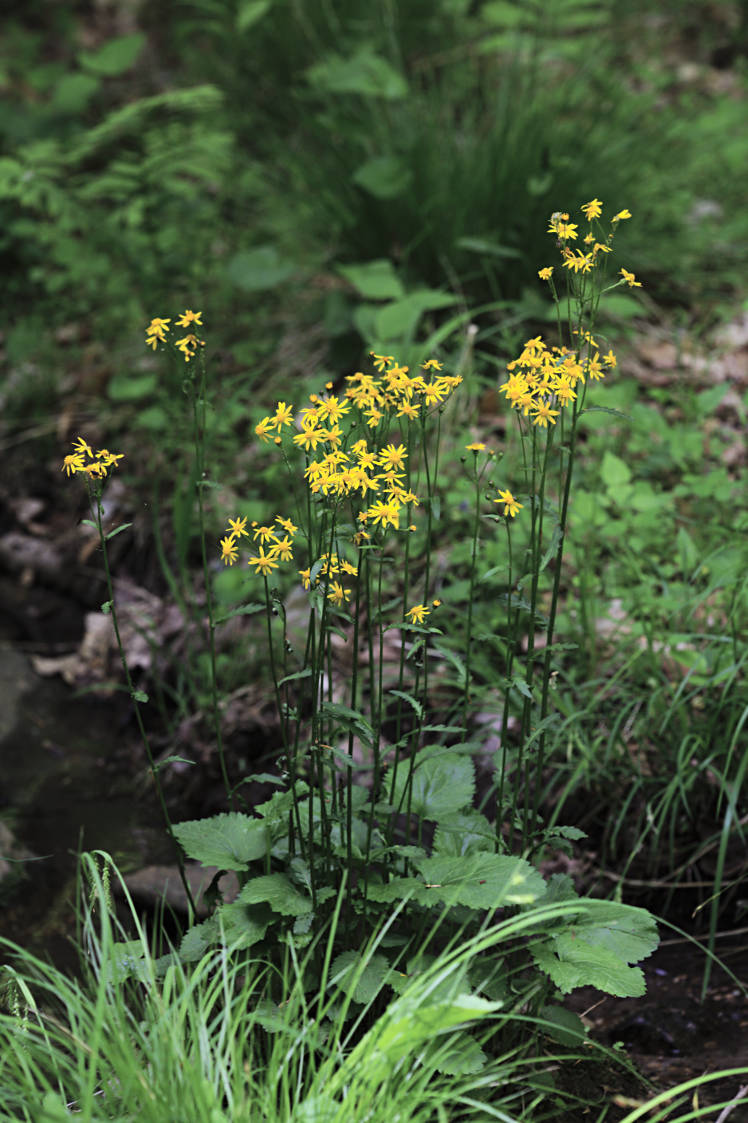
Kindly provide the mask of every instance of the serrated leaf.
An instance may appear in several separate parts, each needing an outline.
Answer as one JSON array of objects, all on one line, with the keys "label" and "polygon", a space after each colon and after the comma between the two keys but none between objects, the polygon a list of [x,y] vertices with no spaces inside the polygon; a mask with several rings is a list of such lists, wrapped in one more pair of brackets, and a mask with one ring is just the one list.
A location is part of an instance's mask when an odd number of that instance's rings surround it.
[{"label": "serrated leaf", "polygon": [[[410,804],[411,810],[423,818],[435,820],[462,810],[472,803],[475,783],[473,763],[468,757],[438,748],[422,750],[418,755],[413,771]],[[408,806],[408,780],[411,762],[405,761],[399,767],[394,788],[393,803],[404,812]]]},{"label": "serrated leaf", "polygon": [[395,689],[390,689],[389,694],[404,700],[411,706],[420,719],[423,715],[423,705],[411,695],[403,691]]},{"label": "serrated leaf", "polygon": [[223,926],[223,937],[227,946],[238,950],[251,946],[263,939],[267,930],[273,923],[277,923],[277,918],[266,905],[247,906],[237,901],[219,907],[216,917]]},{"label": "serrated leaf", "polygon": [[435,1066],[440,1073],[453,1076],[469,1074],[480,1072],[483,1068],[487,1058],[485,1053],[475,1040],[466,1035],[461,1035],[459,1043],[446,1051],[440,1050]]},{"label": "serrated leaf", "polygon": [[646,910],[616,902],[584,901],[577,919],[531,947],[536,962],[565,994],[577,986],[590,985],[618,997],[637,997],[645,992],[644,976],[640,969],[628,965],[649,956],[659,944],[659,938],[655,920]]},{"label": "serrated leaf", "polygon": [[219,926],[214,916],[190,928],[184,935],[179,947],[179,956],[183,963],[191,963],[199,961],[211,945],[217,942],[219,938]]},{"label": "serrated leaf", "polygon": [[493,851],[496,834],[487,819],[479,811],[469,810],[452,814],[441,819],[435,833],[433,847],[434,855],[453,856],[462,856],[476,852]]},{"label": "serrated leaf", "polygon": [[371,1003],[382,988],[390,971],[390,967],[384,956],[376,954],[365,959],[360,952],[348,951],[338,955],[332,963],[331,972],[331,981],[337,985],[357,1003],[367,1005]]},{"label": "serrated leaf", "polygon": [[547,974],[562,993],[567,994],[579,987],[589,985],[617,997],[639,997],[645,993],[646,987],[643,972],[624,963],[614,953],[603,947],[594,947],[570,933],[563,933],[550,942],[540,945],[533,945],[531,951],[536,965]]},{"label": "serrated leaf", "polygon": [[339,266],[337,271],[367,300],[375,300],[396,299],[403,296],[405,290],[390,261],[385,259],[379,259],[365,263],[343,266]]},{"label": "serrated leaf", "polygon": [[405,899],[413,900],[422,904],[429,904],[433,899],[427,887],[420,881],[414,878],[402,877],[396,877],[384,884],[368,884],[367,889],[367,896],[371,901],[379,903],[387,903],[398,902]]},{"label": "serrated leaf", "polygon": [[277,873],[252,878],[242,889],[237,900],[243,904],[267,903],[274,911],[284,915],[301,916],[312,912],[312,901],[296,888],[285,874]]},{"label": "serrated leaf", "polygon": [[483,910],[509,905],[532,903],[542,897],[546,889],[546,884],[541,874],[524,859],[506,855],[478,853],[462,857],[438,856],[414,862],[434,899],[449,905],[459,904],[471,908]]},{"label": "serrated leaf", "polygon": [[239,812],[230,812],[216,815],[209,818],[177,824],[172,828],[175,836],[187,855],[205,866],[216,866],[222,869],[237,871],[245,870],[250,862],[265,856],[268,842],[266,825],[260,820]]}]

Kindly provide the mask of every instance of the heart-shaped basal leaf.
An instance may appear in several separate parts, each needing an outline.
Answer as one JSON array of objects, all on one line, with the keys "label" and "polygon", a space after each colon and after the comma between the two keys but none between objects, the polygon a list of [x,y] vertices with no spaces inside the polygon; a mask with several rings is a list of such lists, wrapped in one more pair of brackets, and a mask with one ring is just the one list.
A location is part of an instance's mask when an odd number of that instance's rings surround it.
[{"label": "heart-shaped basal leaf", "polygon": [[[418,755],[413,769],[410,809],[422,818],[438,821],[469,806],[472,802],[475,784],[473,763],[470,757],[437,747],[423,749]],[[407,812],[409,797],[408,788],[410,768],[410,761],[400,763],[395,782],[393,804],[402,812]]]},{"label": "heart-shaped basal leaf", "polygon": [[337,956],[331,965],[331,978],[333,983],[338,986],[355,1002],[366,1005],[372,1002],[384,985],[391,971],[390,967],[384,956],[376,954],[365,959],[361,953],[354,951],[346,951]]},{"label": "heart-shaped basal leaf", "polygon": [[268,833],[265,824],[260,820],[239,812],[229,812],[216,815],[205,819],[184,822],[173,826],[173,833],[188,857],[198,861],[204,866],[216,866],[223,870],[244,871],[250,862],[265,856],[268,845]]}]

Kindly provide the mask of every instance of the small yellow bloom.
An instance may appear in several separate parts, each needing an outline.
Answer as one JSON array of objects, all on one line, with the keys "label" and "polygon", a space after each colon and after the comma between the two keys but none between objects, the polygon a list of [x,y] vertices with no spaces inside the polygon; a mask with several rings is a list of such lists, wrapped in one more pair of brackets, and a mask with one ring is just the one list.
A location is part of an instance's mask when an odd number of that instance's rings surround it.
[{"label": "small yellow bloom", "polygon": [[238,517],[235,519],[229,519],[229,532],[234,537],[249,536],[247,529],[246,531],[247,517],[242,518]]},{"label": "small yellow bloom", "polygon": [[273,425],[279,430],[285,425],[293,425],[293,420],[292,413],[294,408],[290,405],[288,405],[283,401],[279,401],[277,405],[276,411],[272,419]]},{"label": "small yellow bloom", "polygon": [[380,466],[386,469],[394,470],[404,467],[404,462],[407,457],[407,451],[403,445],[395,446],[392,442],[382,449],[379,455],[379,462]]},{"label": "small yellow bloom", "polygon": [[281,526],[289,535],[294,535],[298,529],[289,518],[284,518],[281,516],[276,516],[275,522]]},{"label": "small yellow bloom", "polygon": [[188,327],[192,322],[202,327],[201,312],[196,313],[189,309],[186,309],[176,321],[177,326],[182,327]]},{"label": "small yellow bloom", "polygon": [[[443,364],[434,359],[429,359],[421,365],[421,369],[428,371],[432,369],[438,371],[443,369]],[[403,368],[406,370],[408,368]]]},{"label": "small yellow bloom", "polygon": [[628,209],[624,209],[613,216],[612,223],[616,224],[621,220],[629,219],[632,217],[631,213]]},{"label": "small yellow bloom", "polygon": [[310,568],[299,571],[299,575],[302,579],[304,589],[309,590],[311,585],[311,577]]},{"label": "small yellow bloom", "polygon": [[83,455],[79,453],[65,455],[61,470],[65,472],[68,476],[84,470],[85,466]]},{"label": "small yellow bloom", "polygon": [[412,623],[421,625],[425,623],[426,619],[430,612],[430,609],[423,604],[416,604],[404,614],[409,617]]},{"label": "small yellow bloom", "polygon": [[611,368],[615,368],[617,365],[617,360],[615,354],[610,350],[603,358],[604,363]]},{"label": "small yellow bloom", "polygon": [[285,536],[282,540],[275,541],[268,552],[268,556],[274,559],[279,559],[283,561],[289,561],[293,559],[292,547],[292,543],[289,537]]},{"label": "small yellow bloom", "polygon": [[388,364],[393,361],[394,357],[390,355],[377,355],[373,351],[369,353],[372,357],[374,366],[378,371],[382,372]]},{"label": "small yellow bloom", "polygon": [[620,271],[622,277],[629,287],[642,287],[641,282],[636,281],[635,274],[622,267]]},{"label": "small yellow bloom", "polygon": [[582,211],[590,222],[601,215],[602,211],[602,203],[599,199],[595,198],[587,203],[581,206]]},{"label": "small yellow bloom", "polygon": [[273,569],[278,568],[278,563],[268,553],[266,555],[261,545],[259,552],[259,556],[250,558],[248,564],[255,567],[255,571],[257,574],[261,573],[265,576],[272,572]]},{"label": "small yellow bloom", "polygon": [[466,450],[472,451],[476,453],[480,452],[485,450],[486,446],[483,442],[475,442],[465,446]]},{"label": "small yellow bloom", "polygon": [[509,490],[499,490],[498,494],[498,498],[493,501],[495,503],[504,503],[504,516],[515,517],[519,510],[524,506],[518,502]]},{"label": "small yellow bloom", "polygon": [[270,441],[274,425],[273,419],[266,415],[255,427],[255,433],[265,442]]},{"label": "small yellow bloom", "polygon": [[542,280],[547,281],[551,278],[553,271],[553,267],[544,267],[538,271],[538,277]]},{"label": "small yellow bloom", "polygon": [[221,558],[226,565],[233,565],[237,559],[238,553],[235,539],[233,534],[223,538],[220,542],[221,550]]},{"label": "small yellow bloom", "polygon": [[327,597],[335,605],[339,606],[350,599],[350,590],[346,589],[337,581],[333,579]]}]

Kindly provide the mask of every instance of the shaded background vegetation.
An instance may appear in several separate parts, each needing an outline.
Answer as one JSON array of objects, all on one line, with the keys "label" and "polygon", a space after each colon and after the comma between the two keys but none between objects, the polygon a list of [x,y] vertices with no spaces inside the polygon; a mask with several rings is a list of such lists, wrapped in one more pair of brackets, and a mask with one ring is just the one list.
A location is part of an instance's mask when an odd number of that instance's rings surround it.
[{"label": "shaded background vegetation", "polygon": [[[733,920],[742,907],[736,887],[744,858],[746,687],[746,502],[743,476],[747,387],[717,350],[712,332],[739,311],[746,249],[744,108],[746,8],[733,3],[549,2],[248,0],[54,4],[32,0],[8,7],[0,55],[0,258],[4,280],[2,430],[25,486],[49,494],[63,437],[94,429],[112,445],[132,448],[129,483],[145,495],[160,480],[168,551],[186,566],[195,547],[190,488],[170,483],[188,459],[178,374],[143,349],[143,325],[184,306],[203,310],[211,350],[213,475],[227,486],[233,510],[258,516],[283,483],[246,453],[252,425],[279,397],[301,394],[360,365],[370,347],[394,348],[406,360],[430,350],[467,376],[462,428],[506,440],[495,386],[519,342],[550,320],[546,289],[536,274],[556,253],[545,231],[549,213],[596,197],[635,216],[621,236],[625,264],[645,282],[641,299],[615,293],[602,329],[631,354],[604,398],[630,420],[594,415],[585,431],[590,470],[580,478],[560,632],[575,647],[559,660],[557,766],[546,782],[549,814],[590,829],[599,858],[646,880],[667,874],[667,893],[685,877],[715,887]],[[463,508],[470,490],[453,467],[443,522],[444,562],[457,578],[443,596],[454,611],[451,640],[459,651],[466,562]],[[497,686],[496,654],[486,642],[473,670],[487,697]],[[259,668],[233,652],[223,664],[229,687]],[[486,634],[501,627],[490,580],[486,586]],[[501,563],[501,545],[485,543],[485,572]],[[226,573],[216,583],[228,601],[239,593]]]}]

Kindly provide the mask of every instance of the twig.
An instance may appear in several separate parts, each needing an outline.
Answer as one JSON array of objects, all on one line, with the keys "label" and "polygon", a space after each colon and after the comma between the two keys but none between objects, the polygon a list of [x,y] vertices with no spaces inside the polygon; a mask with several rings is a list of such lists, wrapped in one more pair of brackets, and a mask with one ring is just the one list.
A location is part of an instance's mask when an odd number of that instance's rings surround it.
[{"label": "twig", "polygon": [[742,1102],[746,1102],[746,1094],[748,1091],[748,1084],[740,1087],[734,1099],[727,1104],[714,1123],[724,1123],[735,1106]]}]

